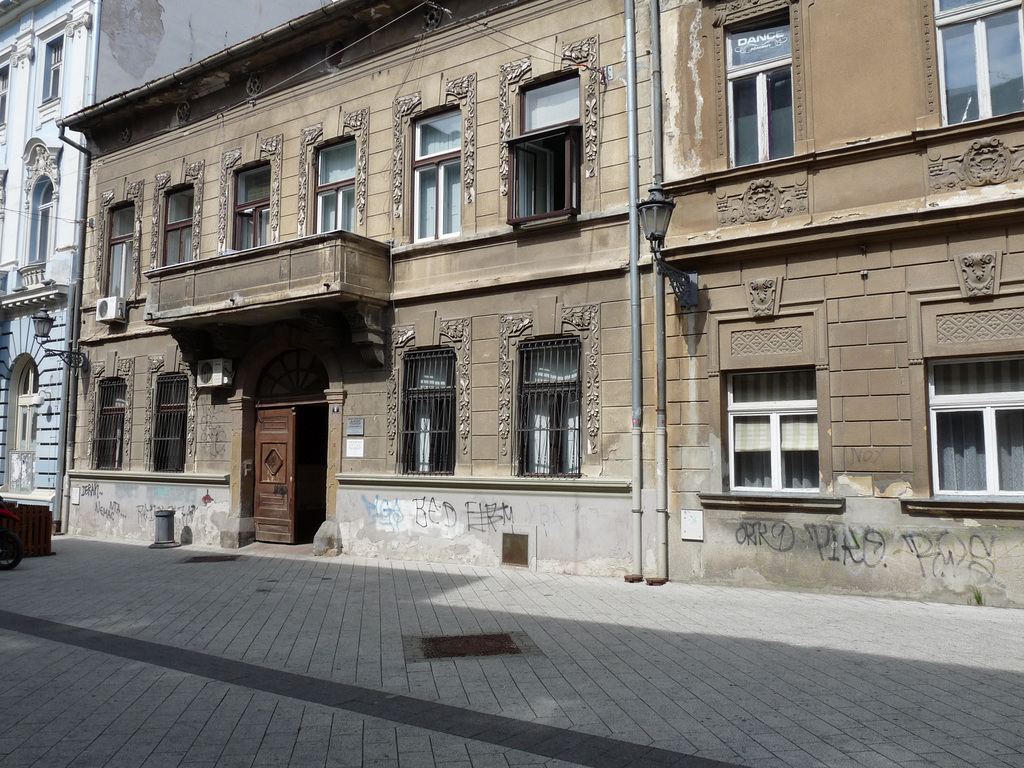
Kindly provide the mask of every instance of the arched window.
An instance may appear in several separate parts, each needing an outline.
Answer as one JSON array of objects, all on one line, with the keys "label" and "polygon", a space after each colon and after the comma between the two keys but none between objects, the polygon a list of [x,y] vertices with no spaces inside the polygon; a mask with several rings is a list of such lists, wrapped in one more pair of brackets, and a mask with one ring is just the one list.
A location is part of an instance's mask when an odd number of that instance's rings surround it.
[{"label": "arched window", "polygon": [[39,390],[38,372],[34,363],[30,358],[26,357],[15,367],[14,375],[12,379],[14,383],[12,404],[14,428],[12,433],[13,437],[11,448],[16,451],[34,451],[36,446],[38,410],[34,400]]},{"label": "arched window", "polygon": [[32,194],[31,217],[30,222],[29,263],[38,263],[45,262],[49,256],[52,225],[55,213],[54,206],[54,190],[52,182],[48,177],[43,177],[36,184]]}]

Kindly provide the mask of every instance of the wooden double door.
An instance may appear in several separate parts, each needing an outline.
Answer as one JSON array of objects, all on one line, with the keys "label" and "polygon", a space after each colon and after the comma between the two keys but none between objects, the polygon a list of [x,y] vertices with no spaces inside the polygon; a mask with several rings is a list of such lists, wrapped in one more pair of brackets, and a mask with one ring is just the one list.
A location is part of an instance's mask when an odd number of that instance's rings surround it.
[{"label": "wooden double door", "polygon": [[310,542],[326,515],[327,445],[327,409],[324,403],[287,405],[258,406],[256,416],[254,509],[256,541],[293,544]]}]

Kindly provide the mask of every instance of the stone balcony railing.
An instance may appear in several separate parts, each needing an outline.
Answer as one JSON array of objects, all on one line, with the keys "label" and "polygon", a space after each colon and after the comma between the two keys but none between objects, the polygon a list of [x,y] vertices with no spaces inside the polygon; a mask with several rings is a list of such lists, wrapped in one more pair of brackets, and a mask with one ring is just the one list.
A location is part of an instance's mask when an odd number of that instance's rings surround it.
[{"label": "stone balcony railing", "polygon": [[332,232],[154,269],[145,273],[149,285],[144,319],[150,324],[170,328],[199,328],[210,323],[253,326],[297,318],[310,311],[344,312],[354,305],[383,306],[390,298],[389,245],[345,232]]}]

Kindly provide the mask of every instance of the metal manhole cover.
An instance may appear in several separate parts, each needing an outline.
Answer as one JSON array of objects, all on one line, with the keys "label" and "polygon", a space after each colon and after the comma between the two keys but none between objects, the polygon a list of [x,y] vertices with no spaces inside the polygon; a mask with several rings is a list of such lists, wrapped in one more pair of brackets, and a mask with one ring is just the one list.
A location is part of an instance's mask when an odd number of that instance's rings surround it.
[{"label": "metal manhole cover", "polygon": [[539,653],[539,649],[524,632],[512,632],[449,636],[405,637],[404,642],[407,661],[426,661],[440,659],[495,656]]},{"label": "metal manhole cover", "polygon": [[241,555],[202,555],[189,557],[181,561],[184,563],[197,563],[234,561],[239,559]]}]

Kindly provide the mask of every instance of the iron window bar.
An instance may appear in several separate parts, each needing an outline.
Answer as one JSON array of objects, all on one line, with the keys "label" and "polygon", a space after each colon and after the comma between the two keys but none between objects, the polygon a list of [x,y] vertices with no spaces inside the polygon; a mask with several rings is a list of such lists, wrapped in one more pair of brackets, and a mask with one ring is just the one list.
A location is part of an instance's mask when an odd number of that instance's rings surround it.
[{"label": "iron window bar", "polygon": [[455,462],[455,405],[456,401],[455,380],[455,352],[450,348],[407,352],[403,359],[403,381],[401,450],[403,472],[407,474],[453,474]]},{"label": "iron window bar", "polygon": [[571,337],[528,342],[520,344],[520,361],[518,403],[518,474],[522,476],[575,477],[580,475],[582,462],[581,417],[580,342],[578,338]]}]

